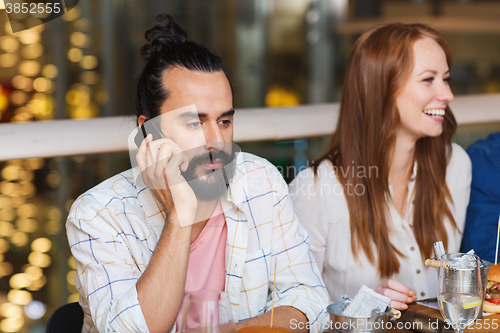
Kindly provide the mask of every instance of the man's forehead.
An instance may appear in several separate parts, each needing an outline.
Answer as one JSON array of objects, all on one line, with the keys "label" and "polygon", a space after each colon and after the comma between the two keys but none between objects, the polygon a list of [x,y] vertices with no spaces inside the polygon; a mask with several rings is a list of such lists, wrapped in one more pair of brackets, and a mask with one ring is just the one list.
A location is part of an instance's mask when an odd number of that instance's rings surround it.
[{"label": "man's forehead", "polygon": [[217,118],[225,116],[230,116],[234,115],[235,111],[233,108],[216,110],[218,109],[207,109],[197,108],[196,104],[192,104],[190,105],[172,110],[164,110],[163,115],[167,116],[170,118],[174,117],[179,119],[202,118],[206,118],[213,117]]}]

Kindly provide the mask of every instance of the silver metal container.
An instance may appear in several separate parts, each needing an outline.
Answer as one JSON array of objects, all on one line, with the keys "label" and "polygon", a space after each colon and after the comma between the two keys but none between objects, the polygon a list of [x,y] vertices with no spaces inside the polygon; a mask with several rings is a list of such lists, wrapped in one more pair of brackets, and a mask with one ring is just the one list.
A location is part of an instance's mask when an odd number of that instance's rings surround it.
[{"label": "silver metal container", "polygon": [[[345,294],[339,297],[339,301],[331,304],[327,307],[330,317],[331,330],[334,332],[345,333],[385,333],[387,329],[389,321],[391,317],[391,311],[390,307],[385,313],[374,309],[370,317],[355,317],[343,316],[342,313],[347,306],[351,301]],[[389,323],[389,328],[393,324]]]}]

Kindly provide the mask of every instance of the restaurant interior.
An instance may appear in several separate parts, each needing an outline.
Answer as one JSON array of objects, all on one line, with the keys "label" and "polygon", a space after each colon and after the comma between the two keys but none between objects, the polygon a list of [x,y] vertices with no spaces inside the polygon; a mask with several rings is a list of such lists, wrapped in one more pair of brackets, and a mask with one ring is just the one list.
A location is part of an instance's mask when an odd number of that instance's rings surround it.
[{"label": "restaurant interior", "polygon": [[[491,105],[488,98],[500,96],[500,0],[146,0],[90,0],[72,1],[65,14],[50,20],[6,13],[5,5],[0,2],[0,332],[43,333],[50,314],[63,304],[79,301],[74,280],[77,269],[68,246],[65,229],[66,216],[74,200],[82,193],[109,177],[131,167],[127,147],[99,149],[101,138],[97,136],[87,148],[61,152],[63,146],[77,140],[79,124],[108,117],[130,118],[134,113],[132,96],[136,77],[144,64],[138,49],[145,43],[144,32],[153,25],[155,16],[161,13],[169,13],[185,28],[190,38],[208,47],[225,60],[235,89],[235,110],[253,109],[265,128],[266,114],[286,107],[297,113],[305,132],[284,129],[286,134],[279,136],[257,134],[238,143],[242,150],[262,156],[278,167],[288,183],[322,151],[328,141],[328,132],[314,132],[317,125],[326,120],[313,117],[316,106],[338,105],[349,51],[358,36],[375,25],[388,22],[423,22],[444,33],[454,53],[451,87],[454,95],[474,98],[478,105],[485,105],[483,110],[471,109],[466,121],[460,122],[454,141],[464,148],[493,132],[500,131],[499,105]],[[37,141],[36,133],[25,127],[16,127],[16,134],[11,135],[6,125],[34,123],[38,129],[55,121],[67,120],[65,138],[54,135],[50,152],[15,144],[19,137]],[[31,28],[14,32],[19,21]],[[481,112],[479,121],[473,118]]]}]

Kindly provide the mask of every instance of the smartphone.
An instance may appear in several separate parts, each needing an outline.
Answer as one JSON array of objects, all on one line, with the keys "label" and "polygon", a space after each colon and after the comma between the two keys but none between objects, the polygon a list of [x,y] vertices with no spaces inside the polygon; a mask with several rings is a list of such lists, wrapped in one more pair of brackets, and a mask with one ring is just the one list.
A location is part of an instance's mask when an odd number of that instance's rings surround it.
[{"label": "smartphone", "polygon": [[153,137],[152,140],[155,140],[163,138],[163,135],[161,134],[161,130],[158,129],[154,123],[155,122],[149,122],[148,124],[149,119],[146,119],[138,131],[134,139],[135,144],[139,147],[144,139],[146,138],[148,134],[152,134]]}]

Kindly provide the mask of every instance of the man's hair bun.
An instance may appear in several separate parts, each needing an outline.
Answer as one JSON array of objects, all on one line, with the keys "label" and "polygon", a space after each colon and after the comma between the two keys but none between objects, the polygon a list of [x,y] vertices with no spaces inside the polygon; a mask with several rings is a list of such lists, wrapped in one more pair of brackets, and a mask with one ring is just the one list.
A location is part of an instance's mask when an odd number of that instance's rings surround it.
[{"label": "man's hair bun", "polygon": [[156,17],[157,24],[152,28],[145,32],[145,39],[149,42],[141,47],[141,54],[147,62],[148,61],[157,54],[163,52],[164,48],[172,45],[185,43],[189,41],[186,32],[174,21],[173,17],[167,14],[161,14]]}]

